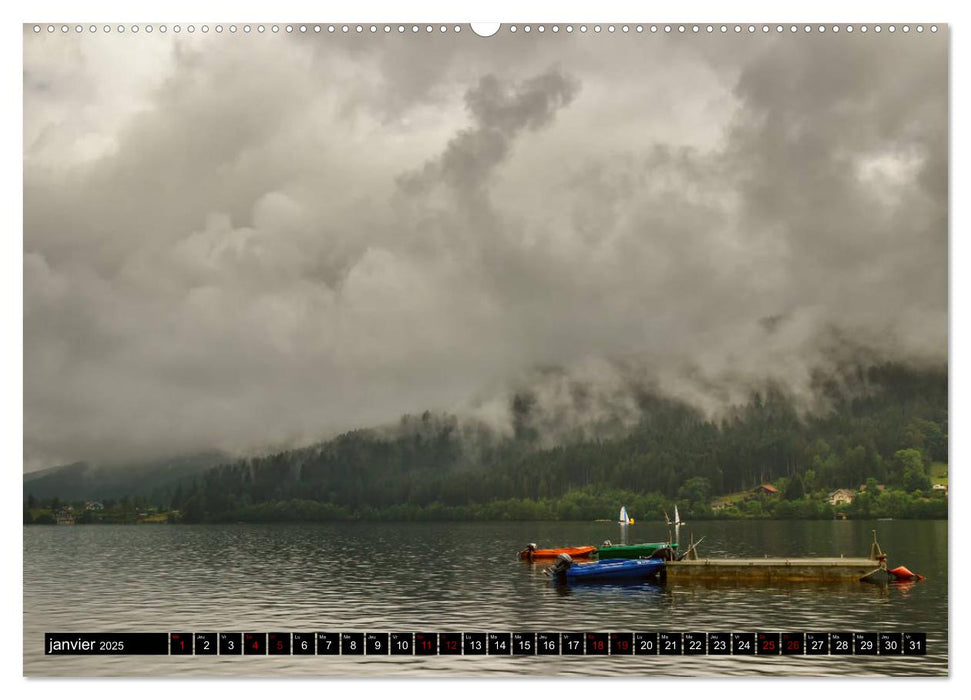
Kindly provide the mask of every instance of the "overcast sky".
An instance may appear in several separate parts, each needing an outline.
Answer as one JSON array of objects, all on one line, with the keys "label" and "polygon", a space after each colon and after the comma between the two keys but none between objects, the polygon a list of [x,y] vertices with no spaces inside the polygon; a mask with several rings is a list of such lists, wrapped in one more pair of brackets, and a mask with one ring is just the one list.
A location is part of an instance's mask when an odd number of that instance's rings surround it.
[{"label": "overcast sky", "polygon": [[504,424],[509,388],[532,382],[550,406],[564,399],[564,377],[587,383],[606,406],[622,402],[632,377],[714,412],[768,378],[805,393],[811,369],[830,367],[849,355],[927,364],[947,359],[947,37],[927,34],[696,36],[522,34],[477,38],[467,30],[458,35],[136,35],[24,35],[24,469],[79,460],[112,462],[216,448],[239,452],[310,442],[342,429],[386,423],[409,411],[450,410]]}]

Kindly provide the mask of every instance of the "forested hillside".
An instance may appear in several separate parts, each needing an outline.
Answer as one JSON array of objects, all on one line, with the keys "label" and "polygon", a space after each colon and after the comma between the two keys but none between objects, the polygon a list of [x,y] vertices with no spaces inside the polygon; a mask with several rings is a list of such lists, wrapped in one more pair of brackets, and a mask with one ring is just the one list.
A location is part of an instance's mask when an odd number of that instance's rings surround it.
[{"label": "forested hillside", "polygon": [[[666,502],[677,500],[692,517],[709,517],[712,497],[775,482],[783,501],[804,502],[807,516],[824,517],[817,504],[827,490],[845,487],[856,489],[869,480],[895,494],[930,495],[929,465],[947,462],[947,371],[919,371],[888,365],[842,374],[839,381],[818,379],[818,409],[809,413],[798,411],[792,398],[770,386],[717,420],[709,420],[687,404],[646,392],[640,397],[641,421],[626,435],[609,439],[579,440],[544,449],[531,421],[532,404],[528,393],[514,397],[514,435],[501,437],[481,425],[445,415],[404,416],[396,429],[352,431],[317,446],[221,465],[175,491],[170,501],[186,521],[324,519],[359,517],[417,518],[426,517],[611,517],[617,499],[625,499],[634,516],[654,517]],[[927,505],[903,504],[901,515],[946,517],[946,501]]]}]

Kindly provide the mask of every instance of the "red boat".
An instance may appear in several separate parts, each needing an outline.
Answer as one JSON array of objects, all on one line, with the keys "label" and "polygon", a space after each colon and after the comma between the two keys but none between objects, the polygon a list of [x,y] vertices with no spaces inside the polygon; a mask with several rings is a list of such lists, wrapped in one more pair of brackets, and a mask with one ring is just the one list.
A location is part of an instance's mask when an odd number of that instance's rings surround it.
[{"label": "red boat", "polygon": [[594,546],[569,547],[550,549],[538,549],[535,543],[530,543],[527,547],[519,553],[519,558],[525,560],[531,561],[537,559],[555,559],[561,554],[568,554],[571,558],[576,559],[591,558],[598,549]]}]

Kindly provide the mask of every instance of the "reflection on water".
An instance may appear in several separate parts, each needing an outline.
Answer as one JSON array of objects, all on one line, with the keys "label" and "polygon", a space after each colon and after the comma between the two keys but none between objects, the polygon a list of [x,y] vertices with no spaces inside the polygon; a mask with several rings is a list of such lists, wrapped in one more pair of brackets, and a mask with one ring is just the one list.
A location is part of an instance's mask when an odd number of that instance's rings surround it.
[{"label": "reflection on water", "polygon": [[663,596],[666,588],[661,584],[648,581],[633,581],[629,582],[613,581],[602,583],[585,582],[577,584],[560,584],[547,578],[548,585],[558,594],[565,597],[572,596],[579,598],[590,595],[615,601],[643,601],[646,597],[655,596]]},{"label": "reflection on water", "polygon": [[[794,583],[765,585],[704,583],[555,586],[543,572],[548,563],[520,562],[516,555],[528,541],[544,546],[575,546],[622,539],[616,523],[348,523],[301,525],[131,526],[24,527],[24,596],[25,674],[30,675],[467,675],[480,673],[686,675],[821,674],[947,674],[947,523],[942,521],[842,522],[698,522],[681,529],[681,539],[706,537],[701,549],[706,556],[859,556],[867,554],[874,526],[893,567],[902,564],[928,577],[924,582],[888,585]],[[242,631],[253,631],[874,631],[927,632],[929,654],[924,657],[404,657],[43,657],[44,631]],[[628,543],[665,540],[668,532],[660,523],[640,523],[625,529]]]}]

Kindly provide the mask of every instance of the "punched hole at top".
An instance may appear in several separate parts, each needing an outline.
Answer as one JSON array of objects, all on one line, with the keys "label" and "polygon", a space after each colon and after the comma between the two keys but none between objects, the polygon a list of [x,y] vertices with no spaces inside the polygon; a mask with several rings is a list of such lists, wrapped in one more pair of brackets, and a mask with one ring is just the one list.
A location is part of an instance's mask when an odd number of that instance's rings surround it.
[{"label": "punched hole at top", "polygon": [[500,23],[485,23],[477,22],[470,25],[472,30],[477,36],[484,37],[488,37],[492,36],[498,32],[500,28]]}]

